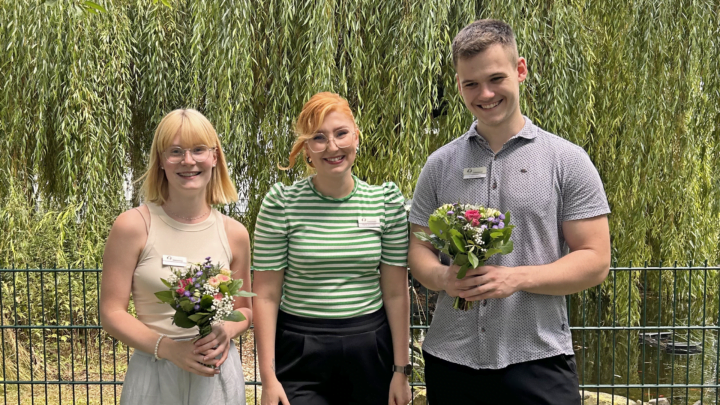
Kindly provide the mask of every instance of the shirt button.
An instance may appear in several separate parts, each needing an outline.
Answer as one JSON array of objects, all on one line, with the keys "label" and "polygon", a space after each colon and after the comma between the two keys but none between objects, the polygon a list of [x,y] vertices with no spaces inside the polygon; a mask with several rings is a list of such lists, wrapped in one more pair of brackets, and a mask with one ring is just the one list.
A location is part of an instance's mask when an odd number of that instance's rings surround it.
[{"label": "shirt button", "polygon": [[497,183],[494,179],[492,187],[494,189],[498,188],[497,187]]},{"label": "shirt button", "polygon": [[485,306],[487,305],[487,300],[485,300],[487,299],[483,300],[482,305]]},{"label": "shirt button", "polygon": [[481,327],[481,332],[485,333],[484,332],[486,331],[484,327]]}]

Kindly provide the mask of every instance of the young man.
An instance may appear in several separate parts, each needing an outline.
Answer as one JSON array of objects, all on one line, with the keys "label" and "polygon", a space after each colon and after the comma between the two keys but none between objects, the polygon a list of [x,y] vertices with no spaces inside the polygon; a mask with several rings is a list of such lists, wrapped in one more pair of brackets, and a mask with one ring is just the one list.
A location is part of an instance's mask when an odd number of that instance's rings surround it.
[{"label": "young man", "polygon": [[[512,212],[514,250],[511,254],[493,257],[486,265],[469,271],[464,279],[456,279],[459,266],[442,264],[433,246],[411,236],[409,263],[413,276],[429,289],[440,292],[433,321],[423,346],[429,400],[432,405],[459,404],[580,404],[578,382],[564,296],[600,284],[609,273],[610,245],[607,215],[610,211],[599,175],[583,148],[539,128],[521,114],[519,103],[519,85],[528,75],[526,60],[519,57],[513,31],[506,23],[495,20],[479,20],[465,27],[453,40],[452,50],[458,88],[467,107],[476,119],[467,133],[442,147],[429,157],[416,186],[410,218],[413,230],[429,233],[428,220],[431,213],[445,203],[470,203]],[[451,308],[456,295],[475,303],[468,312]]]}]

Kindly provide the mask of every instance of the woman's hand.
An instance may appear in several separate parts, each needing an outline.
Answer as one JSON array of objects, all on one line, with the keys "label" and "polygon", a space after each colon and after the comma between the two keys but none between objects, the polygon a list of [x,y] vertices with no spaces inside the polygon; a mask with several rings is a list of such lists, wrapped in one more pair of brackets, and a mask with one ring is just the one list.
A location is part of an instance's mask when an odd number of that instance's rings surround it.
[{"label": "woman's hand", "polygon": [[388,405],[407,405],[411,401],[412,397],[408,379],[405,375],[400,373],[394,372],[394,374],[390,385],[390,389]]},{"label": "woman's hand", "polygon": [[[223,323],[224,324],[216,324],[212,326],[212,332],[208,335],[198,340],[194,344],[194,353],[201,354],[203,357],[202,363],[215,366],[217,369],[221,366],[227,358],[230,346],[230,335],[225,328],[227,324]],[[219,359],[215,359],[218,355],[222,355]]]},{"label": "woman's hand", "polygon": [[272,381],[263,381],[262,388],[261,405],[290,405],[284,390],[281,384],[277,379],[278,378],[273,378]]},{"label": "woman's hand", "polygon": [[219,373],[219,369],[213,369],[205,366],[200,362],[203,362],[203,355],[199,353],[195,353],[196,348],[192,341],[174,341],[169,338],[163,338],[158,347],[158,356],[162,359],[166,359],[185,371],[191,372],[198,375],[206,377],[211,377]]}]

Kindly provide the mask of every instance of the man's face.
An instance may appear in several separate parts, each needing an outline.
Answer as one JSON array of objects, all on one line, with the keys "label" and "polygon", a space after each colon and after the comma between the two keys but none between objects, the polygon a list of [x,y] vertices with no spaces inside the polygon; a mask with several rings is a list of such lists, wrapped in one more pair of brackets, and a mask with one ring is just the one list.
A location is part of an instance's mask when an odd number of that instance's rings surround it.
[{"label": "man's face", "polygon": [[510,124],[521,115],[519,109],[519,83],[523,81],[527,74],[527,67],[524,58],[518,58],[511,56],[512,52],[501,45],[495,44],[483,52],[470,58],[458,60],[456,68],[457,72],[456,77],[459,90],[466,106],[477,119],[480,126],[489,127],[496,127],[506,124]]}]

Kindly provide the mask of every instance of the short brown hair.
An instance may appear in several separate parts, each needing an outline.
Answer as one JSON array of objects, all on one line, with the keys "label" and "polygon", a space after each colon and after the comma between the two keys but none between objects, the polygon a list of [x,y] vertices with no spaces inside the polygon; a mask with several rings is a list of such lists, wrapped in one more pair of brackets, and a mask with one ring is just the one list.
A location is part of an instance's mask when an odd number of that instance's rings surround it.
[{"label": "short brown hair", "polygon": [[511,51],[516,59],[518,54],[516,40],[512,28],[506,23],[502,21],[493,19],[482,19],[474,22],[463,28],[455,37],[452,43],[452,50],[453,66],[457,69],[457,62],[461,59],[468,59],[487,50],[492,45],[499,44]]}]

